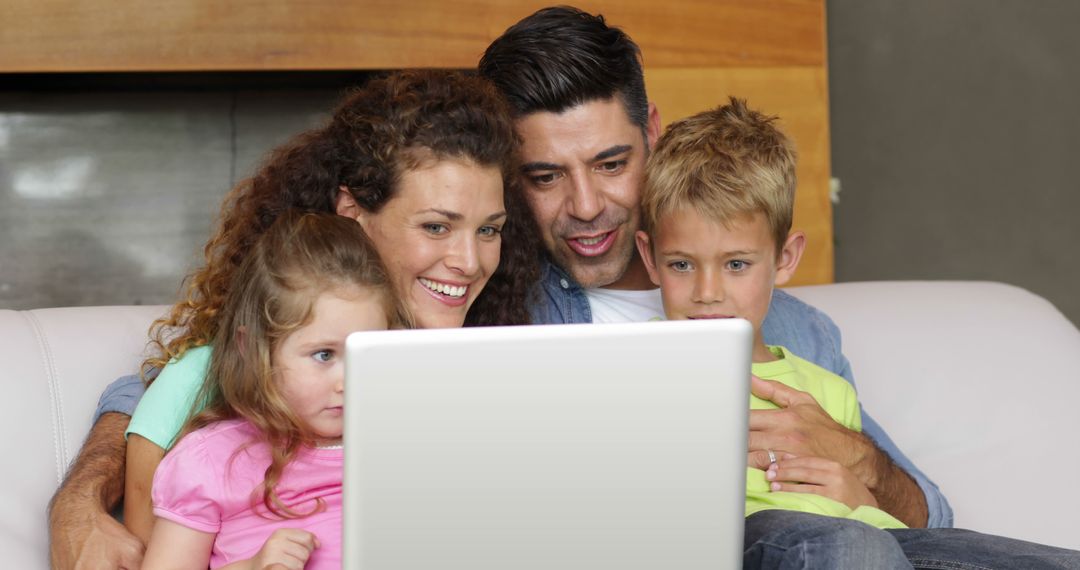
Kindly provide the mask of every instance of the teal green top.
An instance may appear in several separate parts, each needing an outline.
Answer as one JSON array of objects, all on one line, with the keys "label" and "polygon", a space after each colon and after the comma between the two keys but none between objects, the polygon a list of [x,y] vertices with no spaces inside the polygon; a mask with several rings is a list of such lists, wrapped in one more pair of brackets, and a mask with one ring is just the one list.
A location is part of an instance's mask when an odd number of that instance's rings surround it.
[{"label": "teal green top", "polygon": [[[810,394],[833,419],[842,425],[855,431],[861,431],[861,414],[855,391],[852,385],[839,376],[792,354],[784,347],[770,346],[770,351],[779,359],[771,362],[755,363],[751,366],[753,374],[764,379],[773,380]],[[747,467],[746,516],[765,510],[774,509],[789,510],[857,520],[881,529],[896,528],[907,528],[904,524],[886,512],[870,506],[861,506],[855,509],[829,498],[809,493],[783,492],[771,492],[763,470]],[[777,409],[777,405],[751,395],[750,409]]]},{"label": "teal green top", "polygon": [[133,433],[141,436],[166,450],[170,449],[190,413],[196,396],[202,386],[208,371],[212,350],[208,345],[188,350],[180,359],[170,361],[146,391],[136,409],[125,433],[125,437]]}]

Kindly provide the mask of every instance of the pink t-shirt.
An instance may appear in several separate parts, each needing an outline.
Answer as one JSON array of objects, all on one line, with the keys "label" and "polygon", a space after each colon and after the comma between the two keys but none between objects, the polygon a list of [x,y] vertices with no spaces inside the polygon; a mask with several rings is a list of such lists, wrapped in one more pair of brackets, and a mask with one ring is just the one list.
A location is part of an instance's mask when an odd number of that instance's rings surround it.
[{"label": "pink t-shirt", "polygon": [[212,425],[185,436],[165,456],[154,476],[152,498],[155,515],[198,531],[217,534],[210,561],[210,569],[253,557],[277,528],[301,528],[314,533],[322,545],[312,553],[305,569],[340,569],[341,562],[343,450],[339,449],[305,449],[285,468],[276,492],[285,505],[298,512],[306,512],[314,508],[317,498],[324,501],[325,509],[309,516],[297,519],[282,519],[269,513],[262,501],[262,484],[265,472],[271,461],[268,445],[261,442],[256,428],[245,420],[229,420]]}]

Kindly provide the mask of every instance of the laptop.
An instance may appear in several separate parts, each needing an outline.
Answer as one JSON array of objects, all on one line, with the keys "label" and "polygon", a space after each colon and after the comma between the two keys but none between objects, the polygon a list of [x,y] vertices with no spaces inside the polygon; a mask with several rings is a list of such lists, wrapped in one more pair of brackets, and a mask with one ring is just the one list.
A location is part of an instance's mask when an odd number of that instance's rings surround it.
[{"label": "laptop", "polygon": [[348,570],[658,569],[741,569],[752,327],[743,319],[622,324],[565,325],[359,332],[347,340],[343,565]]}]

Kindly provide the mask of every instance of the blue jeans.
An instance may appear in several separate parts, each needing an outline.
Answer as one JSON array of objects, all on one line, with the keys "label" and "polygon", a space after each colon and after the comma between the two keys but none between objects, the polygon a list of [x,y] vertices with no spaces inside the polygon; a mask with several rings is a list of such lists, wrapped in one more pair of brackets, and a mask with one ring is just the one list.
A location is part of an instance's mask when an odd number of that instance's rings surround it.
[{"label": "blue jeans", "polygon": [[746,518],[744,542],[744,569],[924,569],[993,570],[1080,569],[1080,552],[959,529],[904,529],[880,530],[857,521],[791,511],[771,510],[757,513]]}]

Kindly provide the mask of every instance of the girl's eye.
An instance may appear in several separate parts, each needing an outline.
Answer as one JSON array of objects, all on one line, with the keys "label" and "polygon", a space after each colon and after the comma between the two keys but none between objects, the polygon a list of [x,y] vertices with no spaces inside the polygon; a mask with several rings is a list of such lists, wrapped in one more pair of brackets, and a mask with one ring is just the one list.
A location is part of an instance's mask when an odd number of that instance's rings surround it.
[{"label": "girl's eye", "polygon": [[673,261],[668,264],[670,268],[677,272],[687,272],[692,269],[692,265],[688,261],[682,260],[677,261]]},{"label": "girl's eye", "polygon": [[320,362],[328,362],[333,359],[334,354],[332,350],[326,349],[315,352],[311,357]]},{"label": "girl's eye", "polygon": [[484,226],[479,228],[478,232],[481,237],[494,237],[501,233],[501,228],[496,226]]},{"label": "girl's eye", "polygon": [[747,262],[740,260],[732,260],[728,262],[728,266],[731,271],[738,272],[745,270],[749,265]]},{"label": "girl's eye", "polygon": [[445,224],[437,223],[427,223],[423,225],[423,229],[430,234],[435,235],[440,235],[445,233],[449,231],[449,228]]}]

